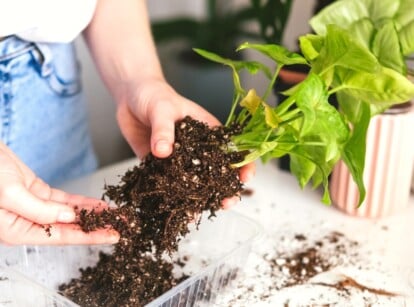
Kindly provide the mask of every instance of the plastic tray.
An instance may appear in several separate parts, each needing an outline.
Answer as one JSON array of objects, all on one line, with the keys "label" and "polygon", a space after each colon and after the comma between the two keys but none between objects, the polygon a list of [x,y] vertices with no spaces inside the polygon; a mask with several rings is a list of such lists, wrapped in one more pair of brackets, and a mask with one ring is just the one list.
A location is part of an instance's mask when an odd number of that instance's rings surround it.
[{"label": "plastic tray", "polygon": [[[211,305],[215,300],[219,292],[228,291],[231,287],[232,281],[242,269],[250,251],[253,242],[258,239],[262,231],[261,226],[254,221],[240,214],[228,210],[219,212],[216,218],[209,220],[204,218],[198,230],[192,229],[190,233],[180,244],[177,257],[187,256],[189,260],[183,270],[190,277],[148,304],[147,307],[162,306],[196,306]],[[55,292],[59,285],[79,276],[79,268],[93,265],[97,262],[99,251],[103,250],[110,251],[111,246],[67,246],[63,247],[41,246],[26,246],[12,247],[0,246],[0,306],[16,306],[21,307],[32,306],[35,301],[37,306],[79,306]]]}]

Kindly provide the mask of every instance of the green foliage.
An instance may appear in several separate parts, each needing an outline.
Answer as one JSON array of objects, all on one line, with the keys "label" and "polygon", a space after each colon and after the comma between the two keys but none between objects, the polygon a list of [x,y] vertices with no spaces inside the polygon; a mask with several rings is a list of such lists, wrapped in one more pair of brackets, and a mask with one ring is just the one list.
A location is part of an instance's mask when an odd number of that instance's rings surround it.
[{"label": "green foliage", "polygon": [[378,59],[383,66],[390,68],[404,74],[406,73],[406,68],[404,64],[404,57],[414,52],[414,12],[412,9],[414,6],[414,0],[341,0],[335,2],[324,9],[310,20],[310,24],[316,33],[321,35],[325,35],[329,24],[336,24],[347,30],[359,41],[367,47]]},{"label": "green foliage", "polygon": [[[359,189],[361,204],[365,196],[363,177],[365,154],[366,133],[372,116],[396,104],[406,102],[414,97],[414,85],[407,77],[404,56],[414,50],[414,41],[406,40],[414,22],[414,13],[408,13],[404,8],[408,9],[414,0],[399,1],[389,0],[341,0],[334,2],[310,21],[316,33],[301,36],[299,40],[302,54],[294,53],[279,45],[271,44],[256,44],[244,43],[237,50],[253,49],[271,59],[275,65],[271,68],[256,62],[237,61],[229,60],[204,50],[194,50],[199,54],[213,61],[229,66],[233,73],[235,91],[232,110],[226,124],[239,123],[244,127],[242,133],[232,138],[236,150],[246,150],[250,152],[244,161],[234,166],[239,167],[260,158],[265,162],[270,159],[288,155],[291,159],[291,171],[297,178],[302,187],[311,182],[314,187],[322,185],[324,189],[323,202],[330,203],[328,177],[337,161],[341,158],[346,163]],[[286,91],[287,98],[275,107],[270,106],[266,101],[282,67],[298,63],[310,66],[310,71],[305,80]],[[254,89],[246,90],[240,83],[239,73],[243,68],[253,73],[263,71],[269,78],[269,84],[265,93],[260,97]],[[341,107],[337,110],[327,102],[334,93],[337,97]],[[235,114],[237,104],[241,106],[241,111]]]}]

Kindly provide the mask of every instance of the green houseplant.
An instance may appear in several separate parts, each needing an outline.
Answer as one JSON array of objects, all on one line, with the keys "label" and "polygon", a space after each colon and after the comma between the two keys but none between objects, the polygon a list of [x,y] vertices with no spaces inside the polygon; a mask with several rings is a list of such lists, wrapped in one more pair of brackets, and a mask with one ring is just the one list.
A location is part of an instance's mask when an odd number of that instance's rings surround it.
[{"label": "green houseplant", "polygon": [[205,17],[201,18],[183,16],[179,16],[171,19],[155,21],[151,24],[154,38],[160,50],[168,49],[168,51],[160,54],[166,76],[169,81],[178,92],[204,106],[223,122],[229,111],[229,104],[226,102],[232,99],[232,81],[225,68],[214,65],[193,53],[192,48],[206,49],[229,58],[233,58],[241,54],[235,52],[237,45],[245,39],[266,41],[276,43],[280,43],[282,39],[284,30],[290,13],[292,0],[283,1],[279,0],[251,0],[247,3],[242,5],[236,5],[231,1],[205,0]]},{"label": "green houseplant", "polygon": [[[412,0],[393,1],[353,0],[339,0],[311,19],[311,24],[317,34],[302,35],[299,40],[302,55],[291,52],[279,45],[243,43],[237,50],[254,49],[274,60],[276,68],[270,69],[259,62],[234,61],[204,50],[195,50],[201,55],[213,61],[229,66],[233,72],[235,92],[233,102],[233,107],[226,124],[240,123],[244,128],[240,135],[233,137],[235,150],[247,150],[251,152],[239,166],[259,158],[266,160],[289,155],[291,159],[291,170],[297,177],[302,187],[312,180],[314,187],[321,184],[325,187],[324,202],[331,203],[328,188],[328,177],[337,161],[341,159],[345,161],[359,189],[360,204],[366,195],[363,179],[366,133],[371,117],[396,104],[404,103],[414,97],[414,86],[408,77],[404,57],[414,51],[414,40],[409,39],[414,36],[414,14],[408,9],[413,4]],[[285,91],[286,99],[275,108],[270,106],[266,101],[281,69],[286,66],[296,64],[309,65],[310,71],[304,80]],[[258,95],[254,89],[245,90],[240,82],[239,73],[243,68],[251,72],[263,71],[270,78],[269,87],[264,94]],[[328,102],[328,98],[334,94],[338,95],[339,109],[332,107]],[[238,103],[244,107],[237,115],[233,110]]]},{"label": "green houseplant", "polygon": [[[370,115],[375,117],[368,127],[361,120],[354,118],[354,125],[358,125],[362,137],[356,142],[348,144],[347,152],[351,146],[362,150],[366,148],[365,165],[361,159],[357,165],[351,162],[352,157],[349,153],[342,157],[342,161],[334,168],[331,184],[331,195],[335,204],[340,210],[352,215],[374,218],[395,214],[404,209],[407,205],[410,192],[409,186],[414,153],[411,145],[412,141],[408,131],[412,130],[414,118],[411,102],[408,98],[405,104],[393,106],[378,104],[370,105]],[[328,7],[310,21],[316,33],[321,34],[325,33],[327,24],[337,24],[354,34],[355,38],[373,53],[381,65],[412,79],[412,73],[407,66],[408,57],[414,50],[414,13],[411,8],[414,4],[413,0],[382,1],[362,0],[364,1],[342,0]],[[346,183],[351,179],[348,170],[352,168],[365,169],[364,174],[365,184],[368,188],[363,208],[357,208],[356,185]],[[351,96],[343,92],[337,94],[339,104],[344,111],[350,111],[345,108],[350,104],[357,105],[364,102],[364,97]],[[355,114],[347,112],[347,117],[352,118]],[[382,91],[387,92],[385,83]]]}]

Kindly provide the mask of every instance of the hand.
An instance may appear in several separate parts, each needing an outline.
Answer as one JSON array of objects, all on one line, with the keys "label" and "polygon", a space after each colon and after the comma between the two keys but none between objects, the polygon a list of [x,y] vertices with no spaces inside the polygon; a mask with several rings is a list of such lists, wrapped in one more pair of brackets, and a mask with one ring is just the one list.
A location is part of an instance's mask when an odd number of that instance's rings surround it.
[{"label": "hand", "polygon": [[0,242],[11,245],[20,244],[93,244],[116,243],[120,237],[115,230],[109,229],[100,230],[89,233],[83,232],[78,225],[72,224],[76,217],[75,209],[93,209],[100,210],[108,205],[99,200],[78,195],[72,195],[50,187],[40,179],[9,150],[4,144],[0,143]]},{"label": "hand", "polygon": [[[118,106],[117,117],[120,128],[126,139],[138,157],[142,158],[150,151],[156,156],[160,158],[169,156],[172,152],[174,140],[174,130],[175,122],[183,118],[188,115],[212,126],[219,125],[220,123],[217,118],[195,103],[181,96],[170,86],[162,79],[154,78],[140,82],[140,86],[126,91],[124,96],[118,99]],[[240,177],[241,181],[246,182],[254,175],[255,169],[254,162],[241,168],[240,173]],[[223,200],[223,207],[227,208],[235,204],[239,199],[237,196]]]}]

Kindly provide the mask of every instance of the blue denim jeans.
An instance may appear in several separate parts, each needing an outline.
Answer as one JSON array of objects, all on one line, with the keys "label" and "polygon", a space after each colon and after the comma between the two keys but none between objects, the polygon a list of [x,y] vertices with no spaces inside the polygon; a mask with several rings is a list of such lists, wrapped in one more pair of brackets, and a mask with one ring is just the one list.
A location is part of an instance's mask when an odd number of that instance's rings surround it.
[{"label": "blue denim jeans", "polygon": [[97,168],[97,161],[92,145],[88,125],[87,110],[83,93],[81,89],[79,67],[73,44],[44,44],[27,42],[12,36],[0,42],[0,140],[4,143],[27,165],[41,178],[50,184],[55,185],[80,176],[92,171]]}]

